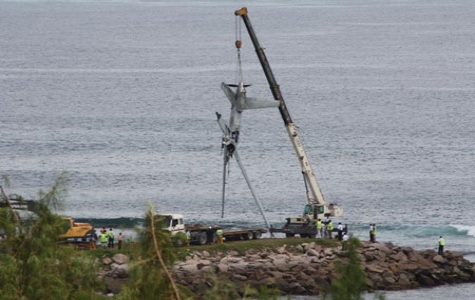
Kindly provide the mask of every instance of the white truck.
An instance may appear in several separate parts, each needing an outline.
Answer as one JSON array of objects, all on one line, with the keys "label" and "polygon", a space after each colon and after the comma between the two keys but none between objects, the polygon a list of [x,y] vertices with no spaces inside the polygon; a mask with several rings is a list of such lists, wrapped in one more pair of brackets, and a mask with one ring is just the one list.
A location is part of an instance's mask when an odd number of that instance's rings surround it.
[{"label": "white truck", "polygon": [[[190,244],[202,245],[215,243],[217,238],[216,233],[217,229],[223,229],[219,226],[198,224],[188,225],[185,224],[183,215],[179,214],[170,213],[168,214],[158,214],[157,218],[161,219],[162,225],[162,229],[170,232],[172,236],[182,233],[185,234],[188,229],[191,237]],[[243,240],[260,239],[263,233],[267,233],[267,229],[239,229],[235,230],[223,230],[223,236],[227,241],[234,240]]]}]

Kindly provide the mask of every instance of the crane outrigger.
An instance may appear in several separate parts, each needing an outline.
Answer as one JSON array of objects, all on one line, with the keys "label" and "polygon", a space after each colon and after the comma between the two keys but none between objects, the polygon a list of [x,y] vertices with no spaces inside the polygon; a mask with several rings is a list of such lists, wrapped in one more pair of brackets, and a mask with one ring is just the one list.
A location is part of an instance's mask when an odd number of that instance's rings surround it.
[{"label": "crane outrigger", "polygon": [[[298,126],[293,122],[271,68],[266,57],[264,50],[260,45],[249,18],[247,7],[235,11],[235,16],[242,19],[246,27],[267,80],[274,99],[280,103],[278,107],[286,128],[286,130],[299,160],[304,180],[306,191],[307,203],[305,206],[304,211],[301,217],[292,217],[286,218],[287,222],[282,229],[271,228],[271,232],[283,232],[288,236],[293,236],[297,234],[303,237],[310,237],[316,235],[315,223],[319,218],[344,215],[342,209],[335,203],[327,204],[322,193],[319,185],[310,163],[303,144],[298,133]],[[240,48],[242,44],[241,40],[236,40],[236,47]]]}]

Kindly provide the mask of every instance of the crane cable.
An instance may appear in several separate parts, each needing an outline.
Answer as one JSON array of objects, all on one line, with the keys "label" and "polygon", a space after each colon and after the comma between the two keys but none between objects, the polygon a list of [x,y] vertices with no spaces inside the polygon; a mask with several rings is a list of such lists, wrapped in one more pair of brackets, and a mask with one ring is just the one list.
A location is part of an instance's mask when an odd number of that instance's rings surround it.
[{"label": "crane cable", "polygon": [[[240,49],[242,44],[241,39],[241,23],[239,17],[235,16],[235,37],[236,39],[235,44],[237,51],[237,60],[236,71],[235,75],[236,75],[235,81],[238,85],[241,82],[243,77],[242,72],[241,56]],[[230,163],[231,157],[228,157],[225,163],[225,170],[223,175],[223,190],[222,209],[222,214],[221,216],[223,219],[224,215],[225,197],[225,193],[228,192],[229,194],[230,186],[228,183],[230,176],[230,168],[231,164]],[[229,155],[226,151],[224,155]],[[225,186],[228,186],[227,190],[224,188]],[[227,176],[225,175],[227,171]],[[227,169],[226,167],[227,164]]]},{"label": "crane cable", "polygon": [[241,48],[242,44],[241,35],[241,24],[240,17],[236,15],[235,20],[235,35],[236,39],[235,44],[237,52],[237,56],[236,77],[236,82],[238,83],[242,81],[243,81],[242,67],[241,62]]}]

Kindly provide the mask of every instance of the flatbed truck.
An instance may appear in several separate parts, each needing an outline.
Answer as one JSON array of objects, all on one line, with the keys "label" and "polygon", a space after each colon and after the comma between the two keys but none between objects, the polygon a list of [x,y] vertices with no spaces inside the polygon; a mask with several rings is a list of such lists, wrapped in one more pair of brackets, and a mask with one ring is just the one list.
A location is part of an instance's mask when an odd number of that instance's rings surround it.
[{"label": "flatbed truck", "polygon": [[217,230],[222,229],[223,231],[223,236],[226,241],[230,241],[260,239],[263,233],[269,232],[265,229],[260,228],[256,229],[246,229],[226,230],[216,225],[210,225],[198,224],[186,225],[184,221],[184,216],[180,214],[169,213],[165,214],[158,214],[157,217],[162,223],[162,229],[169,232],[174,236],[180,233],[185,234],[188,230],[190,234],[190,243],[197,245],[204,245],[210,242],[215,243],[217,239]]}]

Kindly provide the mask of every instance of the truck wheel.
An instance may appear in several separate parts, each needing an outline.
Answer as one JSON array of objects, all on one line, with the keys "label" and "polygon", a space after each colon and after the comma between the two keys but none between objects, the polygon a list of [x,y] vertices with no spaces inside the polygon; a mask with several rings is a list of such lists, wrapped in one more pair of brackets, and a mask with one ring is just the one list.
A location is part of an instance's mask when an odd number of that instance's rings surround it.
[{"label": "truck wheel", "polygon": [[246,240],[252,240],[253,236],[253,235],[252,231],[250,231],[247,233],[242,235],[243,239]]},{"label": "truck wheel", "polygon": [[177,247],[182,247],[184,246],[186,241],[186,237],[185,233],[181,232],[179,232],[174,236],[172,238],[173,244]]},{"label": "truck wheel", "polygon": [[256,231],[253,233],[254,239],[260,239],[262,236],[262,232],[260,231]]},{"label": "truck wheel", "polygon": [[184,243],[184,241],[182,239],[178,238],[176,240],[175,238],[174,245],[177,247],[183,247]]},{"label": "truck wheel", "polygon": [[200,234],[199,232],[198,239],[198,244],[201,245],[205,245],[207,242],[207,236],[205,232],[201,232]]},{"label": "truck wheel", "polygon": [[293,237],[296,235],[293,233],[286,233],[286,237],[289,238],[289,237]]}]

